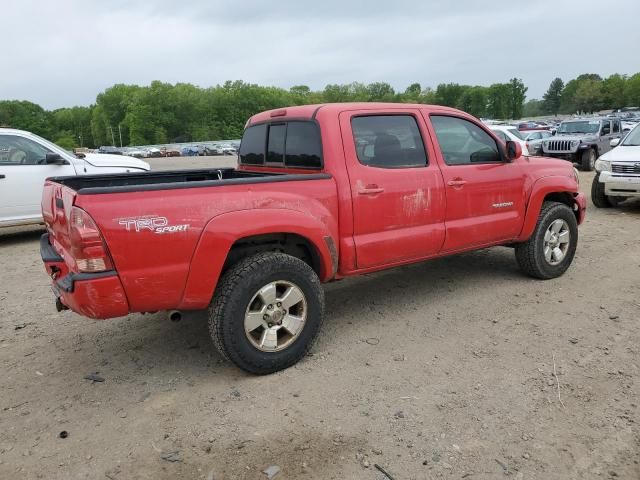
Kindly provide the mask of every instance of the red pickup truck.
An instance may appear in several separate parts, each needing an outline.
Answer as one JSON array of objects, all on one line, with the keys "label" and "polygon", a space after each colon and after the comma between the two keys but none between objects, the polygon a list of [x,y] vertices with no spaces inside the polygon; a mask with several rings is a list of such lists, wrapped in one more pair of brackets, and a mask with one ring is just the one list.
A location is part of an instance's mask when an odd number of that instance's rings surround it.
[{"label": "red pickup truck", "polygon": [[246,371],[264,375],[293,365],[308,351],[321,326],[324,309],[323,282],[490,246],[511,246],[523,272],[544,280],[562,275],[573,260],[586,201],[578,189],[577,171],[564,160],[522,157],[519,144],[499,141],[478,119],[455,109],[425,105],[365,103],[298,106],[259,113],[248,120],[241,144],[238,168],[49,178],[44,187],[42,209],[47,229],[41,240],[41,255],[52,281],[58,309],[69,309],[95,319],[124,316],[132,312],[208,309],[210,332],[216,346],[224,356]]}]

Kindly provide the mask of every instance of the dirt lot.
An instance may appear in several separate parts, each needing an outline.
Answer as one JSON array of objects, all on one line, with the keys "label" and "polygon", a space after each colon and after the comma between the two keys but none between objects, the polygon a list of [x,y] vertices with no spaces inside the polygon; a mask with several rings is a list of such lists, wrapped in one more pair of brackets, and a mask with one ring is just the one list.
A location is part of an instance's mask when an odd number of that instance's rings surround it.
[{"label": "dirt lot", "polygon": [[[327,321],[312,354],[292,369],[266,377],[250,376],[222,361],[209,340],[204,313],[190,313],[180,323],[170,323],[162,313],[93,322],[68,312],[57,314],[38,252],[39,230],[8,231],[0,236],[0,393],[0,479],[93,479],[267,479],[262,470],[275,464],[281,469],[275,479],[385,479],[373,464],[381,465],[395,480],[443,478],[492,479],[543,479],[640,478],[639,378],[640,354],[640,205],[605,211],[590,207],[574,264],[564,277],[543,283],[520,275],[510,249],[500,247],[326,285]],[[92,382],[82,377],[96,372],[105,382]],[[588,190],[592,174],[581,174],[583,189]]]}]

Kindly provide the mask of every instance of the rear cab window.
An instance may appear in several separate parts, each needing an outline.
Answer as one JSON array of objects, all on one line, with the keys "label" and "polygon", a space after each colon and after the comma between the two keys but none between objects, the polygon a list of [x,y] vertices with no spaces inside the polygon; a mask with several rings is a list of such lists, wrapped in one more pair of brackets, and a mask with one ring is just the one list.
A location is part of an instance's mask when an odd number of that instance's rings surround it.
[{"label": "rear cab window", "polygon": [[244,132],[239,152],[240,165],[258,165],[270,167],[282,167],[308,169],[319,169],[323,168],[322,146],[319,126],[314,121],[292,120],[290,121],[281,121],[250,126]]}]

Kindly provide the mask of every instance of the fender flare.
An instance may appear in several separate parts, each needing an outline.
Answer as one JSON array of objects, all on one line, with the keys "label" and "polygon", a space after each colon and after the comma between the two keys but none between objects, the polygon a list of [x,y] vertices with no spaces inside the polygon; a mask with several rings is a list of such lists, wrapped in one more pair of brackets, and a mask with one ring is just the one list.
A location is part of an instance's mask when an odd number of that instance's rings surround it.
[{"label": "fender flare", "polygon": [[532,234],[535,228],[545,197],[550,194],[555,193],[570,194],[573,204],[579,206],[574,197],[579,193],[576,189],[575,183],[570,177],[558,176],[548,176],[537,180],[532,186],[526,209],[523,227],[517,239],[519,241],[527,241]]},{"label": "fender flare", "polygon": [[209,305],[228,255],[234,243],[241,239],[257,235],[282,233],[299,235],[307,240],[315,249],[319,259],[320,267],[319,277],[321,281],[327,281],[334,276],[337,266],[337,243],[328,226],[316,218],[299,211],[287,209],[251,209],[225,213],[211,218],[203,229],[193,254],[185,287],[179,309],[203,309]]}]

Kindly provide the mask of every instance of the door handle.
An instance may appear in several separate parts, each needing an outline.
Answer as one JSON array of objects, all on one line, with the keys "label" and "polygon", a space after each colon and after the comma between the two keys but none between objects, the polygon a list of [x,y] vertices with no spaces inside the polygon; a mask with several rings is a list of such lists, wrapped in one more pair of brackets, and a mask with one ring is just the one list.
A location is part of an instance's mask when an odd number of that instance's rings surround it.
[{"label": "door handle", "polygon": [[455,178],[447,182],[448,186],[454,187],[461,187],[463,186],[468,182],[460,178]]},{"label": "door handle", "polygon": [[367,187],[361,188],[357,192],[361,195],[371,195],[378,194],[384,192],[384,189],[375,184],[369,184],[365,186]]},{"label": "door handle", "polygon": [[0,179],[2,179],[6,178],[5,174],[0,174]]}]

